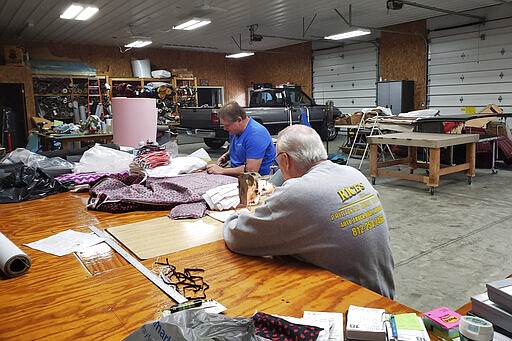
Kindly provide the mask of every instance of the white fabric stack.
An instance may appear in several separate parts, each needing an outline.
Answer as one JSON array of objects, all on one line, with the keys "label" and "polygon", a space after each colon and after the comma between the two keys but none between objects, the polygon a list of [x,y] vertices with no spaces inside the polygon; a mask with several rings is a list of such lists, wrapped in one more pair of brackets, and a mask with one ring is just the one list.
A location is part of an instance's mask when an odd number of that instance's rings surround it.
[{"label": "white fabric stack", "polygon": [[216,187],[207,191],[203,196],[208,205],[211,210],[216,210],[220,211],[235,208],[239,205],[240,201],[238,187],[238,183],[229,184]]}]

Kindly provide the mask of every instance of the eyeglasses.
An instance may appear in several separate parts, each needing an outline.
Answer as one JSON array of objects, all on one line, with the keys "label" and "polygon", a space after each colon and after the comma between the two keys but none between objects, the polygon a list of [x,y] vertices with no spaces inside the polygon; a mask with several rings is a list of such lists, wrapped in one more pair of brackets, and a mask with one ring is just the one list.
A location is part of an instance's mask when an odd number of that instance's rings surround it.
[{"label": "eyeglasses", "polygon": [[278,163],[278,156],[287,152],[282,151],[278,153],[277,153],[275,157],[274,157],[272,161],[273,165],[277,167],[279,166]]}]

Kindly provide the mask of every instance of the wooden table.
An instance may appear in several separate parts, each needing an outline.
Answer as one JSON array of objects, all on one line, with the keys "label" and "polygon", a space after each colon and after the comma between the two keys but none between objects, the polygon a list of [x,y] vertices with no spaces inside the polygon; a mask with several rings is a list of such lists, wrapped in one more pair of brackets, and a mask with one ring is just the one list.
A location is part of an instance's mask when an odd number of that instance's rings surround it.
[{"label": "wooden table", "polygon": [[[161,310],[170,307],[174,302],[104,243],[89,249],[79,257],[74,254],[58,257],[25,247],[24,243],[32,242],[68,229],[89,233],[88,225],[93,225],[103,229],[124,224],[165,216],[168,211],[149,211],[118,214],[89,211],[84,207],[87,195],[67,192],[28,202],[1,205],[0,231],[32,258],[32,266],[28,273],[16,278],[6,279],[0,276],[0,340],[78,340],[120,340],[146,322],[159,318]],[[373,292],[324,270],[287,258],[273,259],[243,256],[230,252],[222,240],[167,255],[169,261],[180,270],[186,267],[199,267],[204,269],[204,279],[210,286],[206,293],[208,297],[216,300],[228,308],[226,315],[251,317],[256,310],[268,313],[301,317],[304,310],[345,312],[350,304],[371,307],[381,307],[392,313],[415,312],[415,310]],[[141,261],[149,269],[154,260]]]},{"label": "wooden table", "polygon": [[54,142],[60,142],[62,145],[62,149],[70,151],[74,149],[74,142],[87,143],[106,143],[104,144],[112,143],[113,138],[113,134],[109,133],[90,134],[55,134],[41,133],[37,132],[36,134],[42,139],[43,150],[51,150]]},{"label": "wooden table", "polygon": [[[423,133],[412,132],[408,133],[401,133],[389,134],[367,137],[368,142],[370,145],[370,175],[372,178],[372,183],[375,184],[375,178],[382,175],[393,176],[399,178],[423,182],[429,186],[431,194],[434,194],[435,188],[439,187],[439,177],[445,175],[465,171],[469,184],[475,173],[476,143],[480,136],[476,134],[457,134]],[[455,145],[466,145],[466,162],[458,165],[441,165],[440,157],[441,153],[441,148],[454,146]],[[378,162],[378,145],[388,144],[408,147],[408,157],[382,162]],[[429,154],[428,162],[418,162],[417,157],[417,147],[429,149]],[[407,164],[409,169],[409,174],[398,171],[384,169],[380,169],[387,167],[400,164]],[[428,175],[424,176],[413,173],[416,168],[428,168]]]}]

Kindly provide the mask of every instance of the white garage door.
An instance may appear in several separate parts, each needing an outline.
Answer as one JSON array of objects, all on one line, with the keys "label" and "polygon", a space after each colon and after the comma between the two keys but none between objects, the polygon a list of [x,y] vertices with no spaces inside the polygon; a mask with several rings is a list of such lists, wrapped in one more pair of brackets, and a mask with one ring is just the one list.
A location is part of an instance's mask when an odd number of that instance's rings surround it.
[{"label": "white garage door", "polygon": [[342,47],[313,51],[313,97],[318,104],[322,104],[329,100],[333,101],[335,106],[339,108],[342,112],[350,114],[363,108],[374,107],[376,104],[376,83],[378,75],[378,50],[376,46],[370,43],[361,43]]},{"label": "white garage door", "polygon": [[483,27],[473,26],[446,31],[432,32],[430,36],[431,42],[429,48],[429,52],[427,97],[428,107],[439,109],[442,114],[476,113],[489,104],[496,104],[506,112],[512,112],[512,28],[503,20],[486,23]]}]

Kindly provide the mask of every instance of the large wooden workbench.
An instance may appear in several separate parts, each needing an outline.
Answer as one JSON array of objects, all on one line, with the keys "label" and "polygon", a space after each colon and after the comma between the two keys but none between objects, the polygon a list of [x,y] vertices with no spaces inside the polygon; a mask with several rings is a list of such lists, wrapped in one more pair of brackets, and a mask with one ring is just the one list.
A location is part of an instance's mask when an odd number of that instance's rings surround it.
[{"label": "large wooden workbench", "polygon": [[[476,143],[480,136],[476,134],[453,134],[408,132],[410,133],[404,133],[388,134],[372,136],[368,136],[367,140],[370,146],[370,175],[374,184],[375,178],[382,175],[393,176],[399,178],[423,182],[429,186],[432,194],[434,193],[434,189],[439,186],[439,180],[440,176],[457,172],[465,171],[469,184],[471,180],[475,173]],[[440,155],[441,157],[441,148],[454,146],[455,145],[466,145],[466,162],[461,164],[453,165],[441,166]],[[378,162],[378,145],[388,144],[408,147],[408,154],[407,158],[397,159],[382,162]],[[429,149],[428,163],[419,163],[417,159],[417,147]],[[401,172],[382,168],[401,164],[407,164],[410,171],[408,174]],[[428,167],[428,175],[413,174],[414,169]]]},{"label": "large wooden workbench", "polygon": [[[74,254],[58,257],[23,246],[23,244],[41,239],[68,229],[89,233],[88,225],[93,225],[101,229],[164,216],[168,211],[150,211],[116,214],[88,211],[85,207],[86,194],[76,194],[67,192],[28,202],[0,205],[0,231],[32,258],[32,266],[27,273],[19,277],[7,279],[0,274],[0,340],[78,340],[121,340],[144,323],[159,318],[161,310],[169,307],[175,303],[103,242],[78,256]],[[350,304],[372,307],[381,307],[392,313],[410,312],[414,310],[321,269],[287,258],[273,259],[243,256],[230,252],[222,240],[167,255],[169,261],[180,269],[187,267],[204,268],[204,279],[210,286],[206,293],[208,298],[213,298],[228,308],[226,315],[251,317],[256,310],[268,313],[301,317],[304,310],[345,312]],[[149,269],[154,260],[141,261]]]},{"label": "large wooden workbench", "polygon": [[112,143],[113,138],[113,134],[109,133],[87,134],[57,134],[39,133],[38,131],[37,135],[41,138],[42,145],[44,150],[49,150],[53,149],[53,142],[60,142],[62,145],[62,149],[70,151],[74,149],[74,142],[85,143],[106,143],[104,144]]}]

